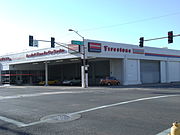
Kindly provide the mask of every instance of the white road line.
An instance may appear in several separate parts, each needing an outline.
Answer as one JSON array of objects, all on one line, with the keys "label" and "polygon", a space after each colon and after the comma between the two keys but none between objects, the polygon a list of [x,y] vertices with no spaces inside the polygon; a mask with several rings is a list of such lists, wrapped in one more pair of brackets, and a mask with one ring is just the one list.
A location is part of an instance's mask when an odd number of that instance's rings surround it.
[{"label": "white road line", "polygon": [[26,124],[23,123],[12,119],[6,117],[0,116],[0,120],[13,124],[19,127],[22,127],[26,125]]},{"label": "white road line", "polygon": [[[180,96],[178,95],[162,95],[164,96],[159,96],[151,97],[143,98],[132,100],[121,102],[113,104],[105,105],[97,107],[84,110],[72,113],[68,113],[72,115],[75,114],[79,114],[87,112],[94,111],[100,109],[111,107],[112,107],[125,104],[132,103],[136,102],[149,100],[163,98],[169,97]],[[9,123],[13,124],[19,127],[26,127],[36,125],[38,124],[47,122],[47,120],[42,120],[34,122],[27,124],[11,119],[1,116],[0,115],[0,120],[2,120]],[[165,135],[163,134],[157,134],[160,135]],[[57,93],[59,93],[58,91]],[[43,94],[45,94],[44,92]]]},{"label": "white road line", "polygon": [[[94,111],[100,109],[111,107],[125,104],[137,102],[142,101],[156,99],[169,97],[180,96],[178,95],[162,95],[164,96],[159,96],[151,97],[143,98],[132,100],[121,102],[113,104],[105,105],[97,107],[84,110],[72,113],[68,113],[71,115],[75,114],[79,114],[87,112]],[[35,122],[18,126],[19,127],[26,127],[36,125],[38,124],[47,122],[47,120],[45,121],[42,120]]]},{"label": "white road line", "polygon": [[167,135],[171,132],[170,131],[171,128],[168,129],[163,131],[163,132],[156,134],[157,135]]},{"label": "white road line", "polygon": [[[72,94],[81,93],[86,93],[83,91],[64,91],[66,92],[60,91],[62,92],[47,92],[41,93],[27,94],[18,95],[8,96],[0,96],[0,100],[11,99],[15,99],[27,97],[34,97],[47,95],[51,95],[64,94],[70,94],[68,93]],[[92,92],[90,91],[85,91],[88,92]]]},{"label": "white road line", "polygon": [[178,96],[176,95],[164,95],[162,96],[150,97],[137,99],[128,101],[126,101],[118,103],[106,105],[101,106],[89,109],[76,112],[70,114],[78,114],[92,111],[105,108],[110,107],[121,105],[135,102],[148,100],[153,99],[155,99],[168,97]]}]

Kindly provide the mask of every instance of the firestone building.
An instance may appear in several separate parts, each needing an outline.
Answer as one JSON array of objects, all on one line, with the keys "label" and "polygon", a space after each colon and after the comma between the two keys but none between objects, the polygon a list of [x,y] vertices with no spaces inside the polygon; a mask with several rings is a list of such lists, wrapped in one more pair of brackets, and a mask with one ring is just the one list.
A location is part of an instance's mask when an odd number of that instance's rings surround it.
[{"label": "firestone building", "polygon": [[[180,50],[171,50],[166,48],[140,47],[136,45],[109,42],[93,40],[84,40],[85,50],[85,57],[88,61],[88,85],[99,85],[99,80],[104,77],[111,76],[115,77],[120,81],[122,85],[146,84],[149,83],[161,83],[180,82]],[[81,64],[82,55],[77,52],[81,52],[82,47],[78,45],[74,45],[70,44],[68,49],[60,46],[53,48],[49,48],[19,53],[0,56],[0,84],[12,84],[33,85],[37,84],[42,81],[49,80],[59,80],[59,82],[70,79],[77,78],[81,78]],[[72,51],[72,48],[76,50],[77,51]]]}]

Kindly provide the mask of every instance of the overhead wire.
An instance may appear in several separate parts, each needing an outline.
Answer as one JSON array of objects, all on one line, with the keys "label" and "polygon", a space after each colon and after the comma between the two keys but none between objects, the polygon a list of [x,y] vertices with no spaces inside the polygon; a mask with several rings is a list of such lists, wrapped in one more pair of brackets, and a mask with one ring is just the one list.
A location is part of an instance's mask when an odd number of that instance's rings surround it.
[{"label": "overhead wire", "polygon": [[164,15],[151,17],[137,20],[135,20],[123,23],[110,25],[97,27],[93,28],[79,30],[82,31],[93,31],[97,30],[106,29],[110,28],[117,27],[125,25],[133,24],[142,22],[154,20],[163,18],[171,16],[179,15],[180,13],[180,12],[176,12],[172,13]]},{"label": "overhead wire", "polygon": [[[138,23],[144,22],[148,21],[155,20],[171,16],[179,15],[180,13],[180,11],[176,12],[168,14],[157,16],[145,18],[131,21],[117,24],[103,26],[92,28],[79,30],[79,31],[84,32],[89,31],[93,31],[105,29],[119,27],[120,26],[133,24]],[[62,35],[61,38],[64,38],[69,36],[73,34],[67,33],[69,34]]]}]

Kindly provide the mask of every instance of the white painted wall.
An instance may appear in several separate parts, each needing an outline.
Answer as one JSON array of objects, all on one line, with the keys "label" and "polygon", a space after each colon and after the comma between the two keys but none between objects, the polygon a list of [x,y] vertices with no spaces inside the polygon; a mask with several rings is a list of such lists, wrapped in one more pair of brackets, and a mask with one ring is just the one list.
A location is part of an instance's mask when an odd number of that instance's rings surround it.
[{"label": "white painted wall", "polygon": [[123,58],[123,79],[124,77],[123,83],[124,85],[137,84],[141,84],[140,79],[140,61],[135,59],[129,59],[125,58],[124,60]]},{"label": "white painted wall", "polygon": [[1,83],[1,79],[2,81],[1,77],[2,65],[0,62],[0,85]]},{"label": "white painted wall", "polygon": [[17,65],[12,65],[10,66],[10,70],[41,70],[45,69],[45,63],[40,63],[42,64],[38,63],[40,64],[23,64],[19,65],[21,64]]},{"label": "white painted wall", "polygon": [[167,82],[176,82],[180,81],[180,62],[168,61],[167,64]]},{"label": "white painted wall", "polygon": [[9,70],[9,64],[3,64],[2,69],[3,70]]},{"label": "white painted wall", "polygon": [[[88,52],[88,50],[86,47],[86,56],[89,58],[96,58],[111,59],[110,62],[110,71],[112,76],[114,76],[121,81],[126,85],[131,84],[140,84],[140,60],[154,60],[161,61],[160,64],[160,82],[164,83],[165,82],[169,82],[180,81],[180,51],[178,50],[173,50],[160,48],[146,47],[141,48],[140,49],[138,45],[134,45],[119,43],[107,42],[103,41],[91,40],[85,40],[85,44],[87,47],[88,42],[102,43],[101,44],[101,51],[100,53],[94,52]],[[57,47],[55,48],[49,48],[37,50],[4,56],[1,57],[7,57],[11,58],[11,61],[0,61],[2,65],[2,70],[9,70],[9,65],[11,70],[13,65],[29,63],[44,61],[48,61],[62,59],[80,58],[82,54],[69,54],[67,49],[61,47]],[[51,54],[41,56],[33,57],[26,57],[28,53],[28,55],[36,53],[40,53],[52,51],[56,50],[61,49],[61,48],[65,50],[63,53]],[[34,65],[33,68],[24,66],[18,68],[21,69],[38,69],[42,67],[36,65],[36,68]],[[134,53],[134,50],[143,50],[143,53]],[[120,49],[122,49],[125,51],[120,51]],[[44,68],[44,65],[41,66]]]},{"label": "white painted wall", "polygon": [[166,74],[167,68],[166,66],[167,62],[165,61],[160,61],[160,82],[162,83],[166,83],[167,81],[167,72]]}]

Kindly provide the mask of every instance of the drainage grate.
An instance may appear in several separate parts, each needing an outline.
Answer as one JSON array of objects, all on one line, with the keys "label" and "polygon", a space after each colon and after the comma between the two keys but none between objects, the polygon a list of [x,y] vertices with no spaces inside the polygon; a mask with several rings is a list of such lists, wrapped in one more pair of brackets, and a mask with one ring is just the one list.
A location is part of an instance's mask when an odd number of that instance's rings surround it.
[{"label": "drainage grate", "polygon": [[48,123],[54,123],[63,122],[67,122],[75,120],[80,118],[82,116],[79,114],[56,114],[52,115],[46,116],[42,118],[41,117],[41,121],[44,121]]}]

